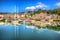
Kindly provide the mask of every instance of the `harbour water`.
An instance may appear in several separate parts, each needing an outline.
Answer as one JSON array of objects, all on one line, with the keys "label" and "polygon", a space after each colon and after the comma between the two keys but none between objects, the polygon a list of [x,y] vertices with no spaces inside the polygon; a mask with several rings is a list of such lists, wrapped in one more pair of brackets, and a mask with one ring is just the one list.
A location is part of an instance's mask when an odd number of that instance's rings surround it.
[{"label": "harbour water", "polygon": [[50,30],[46,28],[44,30],[43,28],[39,29],[31,26],[28,26],[24,24],[20,25],[16,25],[18,26],[11,25],[7,26],[9,25],[0,25],[0,39],[3,40],[60,40],[60,33],[53,31],[55,30]]}]

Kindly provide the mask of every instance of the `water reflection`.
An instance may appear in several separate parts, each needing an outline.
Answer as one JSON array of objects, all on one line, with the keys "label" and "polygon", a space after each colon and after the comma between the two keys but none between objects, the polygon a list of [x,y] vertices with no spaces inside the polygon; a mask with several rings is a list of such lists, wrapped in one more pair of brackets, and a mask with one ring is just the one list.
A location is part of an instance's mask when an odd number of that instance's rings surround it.
[{"label": "water reflection", "polygon": [[0,39],[7,40],[60,40],[60,33],[58,33],[52,30],[47,29],[47,28],[44,29],[40,28],[42,29],[33,28],[33,29],[29,27],[28,29],[27,25],[23,24],[22,25],[18,25],[16,28],[14,25],[7,26],[5,25],[1,25],[0,28]]}]

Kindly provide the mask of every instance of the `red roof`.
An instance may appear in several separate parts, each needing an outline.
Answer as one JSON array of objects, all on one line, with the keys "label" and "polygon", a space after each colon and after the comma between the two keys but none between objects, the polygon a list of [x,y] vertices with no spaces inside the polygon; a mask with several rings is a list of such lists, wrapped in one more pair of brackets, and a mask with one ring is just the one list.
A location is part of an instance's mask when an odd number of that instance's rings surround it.
[{"label": "red roof", "polygon": [[32,20],[28,20],[27,22],[32,22]]}]

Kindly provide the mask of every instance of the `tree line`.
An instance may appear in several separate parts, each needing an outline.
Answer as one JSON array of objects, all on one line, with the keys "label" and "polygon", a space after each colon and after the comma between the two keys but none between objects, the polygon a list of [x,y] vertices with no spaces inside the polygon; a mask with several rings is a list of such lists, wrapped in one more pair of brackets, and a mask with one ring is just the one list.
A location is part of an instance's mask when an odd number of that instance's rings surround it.
[{"label": "tree line", "polygon": [[49,14],[56,14],[60,15],[60,8],[54,8],[56,9],[44,10],[40,9],[33,11],[28,11],[28,13],[32,14],[30,15],[39,14],[41,12]]}]

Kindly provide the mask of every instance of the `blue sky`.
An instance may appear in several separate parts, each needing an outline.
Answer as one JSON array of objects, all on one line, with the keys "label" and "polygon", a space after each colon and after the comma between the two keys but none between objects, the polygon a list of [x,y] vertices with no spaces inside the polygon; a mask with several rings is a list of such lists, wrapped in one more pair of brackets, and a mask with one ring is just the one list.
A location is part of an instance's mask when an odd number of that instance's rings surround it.
[{"label": "blue sky", "polygon": [[60,0],[0,0],[0,12],[17,12],[15,11],[22,12],[28,10],[35,10],[39,8],[44,9],[50,9],[59,8],[60,6]]}]

